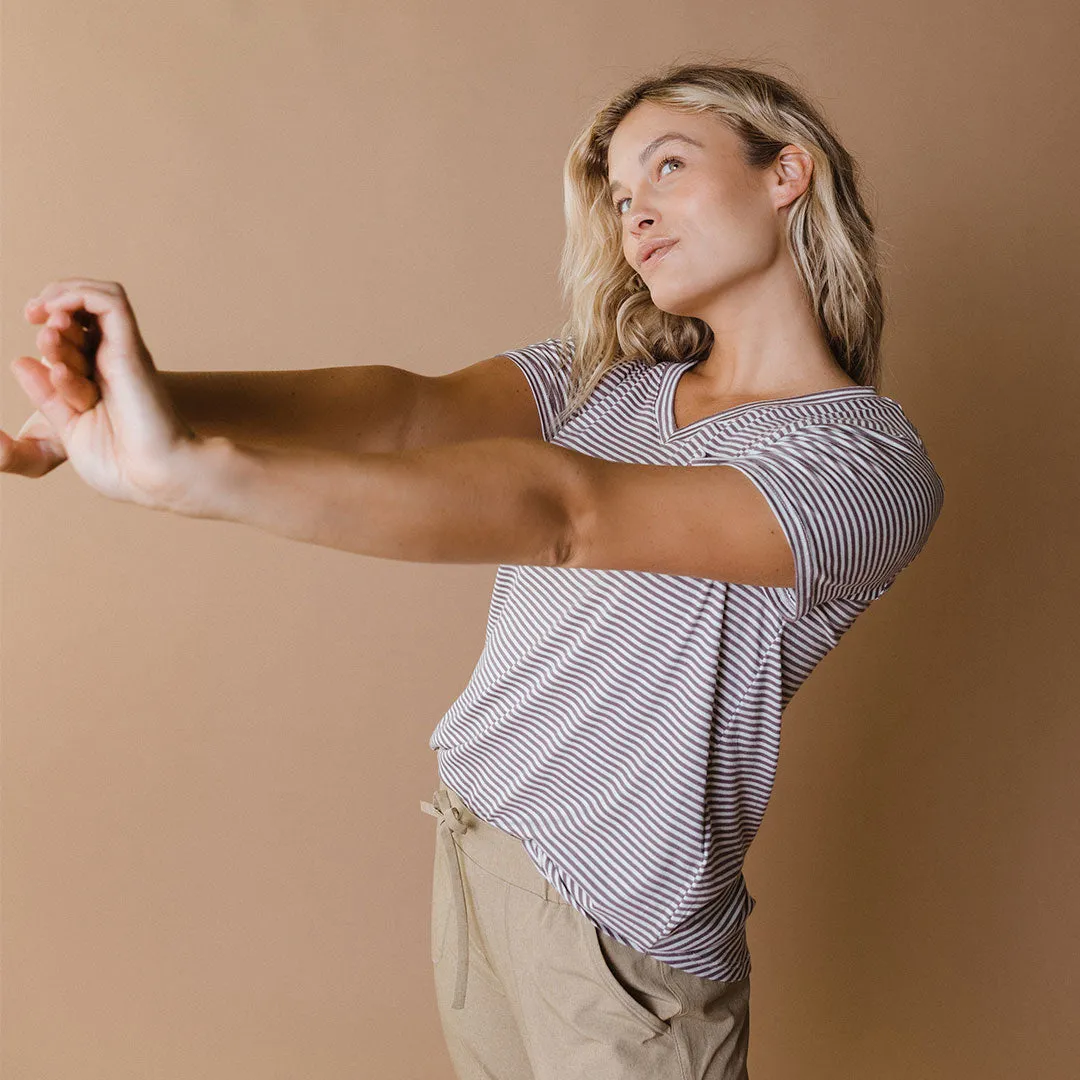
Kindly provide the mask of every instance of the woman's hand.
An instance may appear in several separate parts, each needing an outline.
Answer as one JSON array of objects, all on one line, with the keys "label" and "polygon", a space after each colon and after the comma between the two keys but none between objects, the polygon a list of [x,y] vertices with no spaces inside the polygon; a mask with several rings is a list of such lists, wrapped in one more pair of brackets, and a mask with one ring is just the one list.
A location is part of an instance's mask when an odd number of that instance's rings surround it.
[{"label": "woman's hand", "polygon": [[109,498],[166,509],[201,438],[177,414],[141,335],[125,291],[118,283],[66,278],[49,284],[25,307],[29,321],[46,323],[36,338],[47,364],[25,355],[12,362],[13,373],[37,409],[14,439],[0,431],[0,470],[40,477],[67,458],[84,482]]},{"label": "woman's hand", "polygon": [[[23,312],[31,323],[46,323],[36,334],[35,343],[44,361],[44,371],[50,382],[73,406],[81,409],[92,406],[100,396],[96,384],[86,378],[89,371],[90,335],[82,311],[77,318],[64,311],[49,315],[42,307],[27,305]],[[27,419],[14,439],[0,430],[0,471],[36,478],[46,475],[67,459],[66,449],[45,416],[38,409]],[[35,362],[31,376],[40,378],[41,365]],[[79,378],[69,378],[69,369]]]}]

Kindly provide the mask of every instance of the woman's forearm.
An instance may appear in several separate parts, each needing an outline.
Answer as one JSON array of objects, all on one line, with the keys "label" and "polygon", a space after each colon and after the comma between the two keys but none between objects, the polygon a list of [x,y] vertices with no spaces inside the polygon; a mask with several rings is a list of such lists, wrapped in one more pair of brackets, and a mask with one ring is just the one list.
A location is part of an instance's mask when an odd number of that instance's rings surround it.
[{"label": "woman's forearm", "polygon": [[408,422],[422,379],[410,371],[386,365],[358,365],[302,370],[203,371],[165,371],[160,374],[180,415],[200,437],[225,437],[235,442],[260,447],[323,449],[341,453],[392,452],[406,444]]},{"label": "woman's forearm", "polygon": [[558,565],[566,549],[569,495],[580,457],[571,450],[528,438],[496,438],[388,453],[347,456],[322,451],[259,449],[218,438],[195,442],[158,491],[158,508],[189,516],[232,521],[300,541],[381,558],[432,563]]}]

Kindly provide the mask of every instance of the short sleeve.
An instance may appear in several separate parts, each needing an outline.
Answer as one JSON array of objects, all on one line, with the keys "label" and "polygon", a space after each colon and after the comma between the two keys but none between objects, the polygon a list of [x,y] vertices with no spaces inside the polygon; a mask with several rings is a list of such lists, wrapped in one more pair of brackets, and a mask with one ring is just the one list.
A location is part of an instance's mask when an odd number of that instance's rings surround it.
[{"label": "short sleeve", "polygon": [[569,386],[569,370],[560,357],[560,339],[551,338],[546,340],[503,353],[517,364],[525,374],[536,402],[541,422],[543,440],[550,441],[558,431],[558,416],[567,401]]},{"label": "short sleeve", "polygon": [[791,546],[795,563],[795,586],[767,588],[785,621],[793,621],[834,597],[869,602],[888,589],[899,572],[912,561],[924,545],[940,513],[944,498],[944,488],[917,435],[897,432],[870,422],[839,421],[798,423],[751,447],[746,453],[725,462],[742,472],[758,487],[776,515]]}]

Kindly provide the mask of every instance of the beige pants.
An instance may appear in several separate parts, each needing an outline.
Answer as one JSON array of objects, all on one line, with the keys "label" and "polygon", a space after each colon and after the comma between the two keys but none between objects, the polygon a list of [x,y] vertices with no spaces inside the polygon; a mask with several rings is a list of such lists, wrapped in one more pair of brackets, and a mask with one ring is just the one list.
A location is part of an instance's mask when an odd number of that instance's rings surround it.
[{"label": "beige pants", "polygon": [[518,838],[478,818],[455,791],[440,783],[430,803],[421,802],[422,809],[437,819],[431,914],[431,949],[438,1009],[451,1060],[460,1080],[747,1080],[750,978],[720,982],[685,972],[611,938],[565,900],[536,868]]}]

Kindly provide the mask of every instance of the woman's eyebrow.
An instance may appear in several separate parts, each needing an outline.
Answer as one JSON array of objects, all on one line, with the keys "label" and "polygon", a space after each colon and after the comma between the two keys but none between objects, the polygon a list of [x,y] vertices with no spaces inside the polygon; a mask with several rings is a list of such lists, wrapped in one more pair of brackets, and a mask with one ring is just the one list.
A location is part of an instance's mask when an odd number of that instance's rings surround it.
[{"label": "woman's eyebrow", "polygon": [[[672,131],[658,136],[652,140],[643,148],[638,157],[639,164],[643,166],[651,153],[659,146],[668,141],[677,140],[685,142],[700,148],[704,149],[704,144],[697,140],[681,133]],[[620,180],[612,180],[608,186],[609,195],[619,186],[623,186]]]}]

